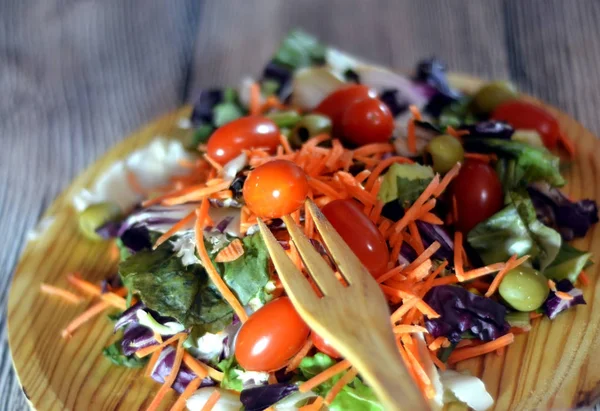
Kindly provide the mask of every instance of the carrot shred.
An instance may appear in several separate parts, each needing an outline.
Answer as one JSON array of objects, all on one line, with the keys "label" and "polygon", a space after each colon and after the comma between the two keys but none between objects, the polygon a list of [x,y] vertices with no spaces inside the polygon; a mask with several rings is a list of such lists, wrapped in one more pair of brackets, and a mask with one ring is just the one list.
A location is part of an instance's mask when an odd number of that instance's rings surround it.
[{"label": "carrot shred", "polygon": [[343,198],[335,189],[326,183],[317,179],[309,177],[308,181],[309,185],[312,189],[332,198],[333,199],[339,199]]},{"label": "carrot shred", "polygon": [[371,172],[370,170],[366,169],[364,169],[355,176],[356,181],[360,183],[362,183],[370,176]]},{"label": "carrot shred", "polygon": [[574,297],[571,295],[565,292],[561,291],[556,291],[555,294],[558,297],[563,300],[572,300]]},{"label": "carrot shred", "polygon": [[142,358],[155,352],[161,350],[165,347],[175,342],[183,339],[189,335],[185,332],[181,332],[172,336],[160,344],[148,346],[140,349],[135,352],[135,354],[138,358]]},{"label": "carrot shred", "polygon": [[222,262],[229,262],[234,261],[244,255],[244,250],[241,239],[236,238],[226,247],[219,251],[215,258],[215,262],[221,263]]},{"label": "carrot shred", "polygon": [[289,141],[287,137],[285,135],[281,134],[280,134],[279,138],[281,146],[283,147],[285,153],[287,154],[291,154],[294,152],[289,143]]},{"label": "carrot shred", "polygon": [[99,285],[91,283],[92,282],[87,281],[80,277],[79,273],[71,273],[67,275],[67,281],[72,285],[81,291],[94,296],[97,296],[101,294],[101,288]]},{"label": "carrot shred", "polygon": [[353,153],[354,155],[363,156],[368,156],[376,154],[383,154],[388,153],[396,151],[395,150],[393,145],[389,143],[371,143],[362,146],[354,150]]},{"label": "carrot shred", "polygon": [[446,364],[443,363],[437,356],[434,352],[430,351],[429,354],[432,361],[441,371],[445,371],[447,368]]},{"label": "carrot shred", "polygon": [[425,189],[409,209],[405,212],[404,216],[393,225],[392,229],[397,232],[401,232],[408,224],[409,222],[414,220],[416,216],[420,214],[422,208],[425,203],[432,195],[435,191],[439,185],[439,175],[436,175]]},{"label": "carrot shred", "polygon": [[447,337],[441,336],[439,337],[438,337],[428,346],[429,350],[434,351],[435,351],[441,348],[445,342],[449,342],[448,341]]},{"label": "carrot shred", "polygon": [[113,292],[105,292],[107,293],[102,293],[100,296],[101,299],[110,305],[114,307],[122,310],[126,310],[127,309],[126,300],[122,297]]},{"label": "carrot shred", "polygon": [[228,189],[230,185],[230,181],[223,181],[225,182],[208,187],[201,187],[196,190],[189,193],[178,196],[171,197],[163,200],[162,203],[169,206],[182,204],[190,202],[194,202],[199,201],[212,194],[220,191],[226,189]]},{"label": "carrot shred", "polygon": [[206,402],[203,406],[201,410],[202,411],[211,411],[215,405],[216,405],[219,400],[221,395],[219,390],[215,389],[208,398]]},{"label": "carrot shred", "polygon": [[414,298],[405,300],[402,304],[397,310],[392,313],[391,318],[392,323],[395,323],[401,320],[407,312],[415,306],[419,300],[419,298],[415,297]]},{"label": "carrot shred", "polygon": [[441,246],[439,242],[435,241],[425,250],[413,261],[406,267],[405,272],[410,272],[414,270],[419,266],[429,259],[438,251]]},{"label": "carrot shred", "polygon": [[365,184],[366,189],[370,190],[374,184],[376,180],[381,174],[385,170],[393,164],[398,163],[413,163],[413,161],[405,157],[399,156],[393,156],[379,162],[375,168],[371,171]]},{"label": "carrot shred", "polygon": [[459,172],[461,167],[461,163],[456,163],[444,176],[436,189],[432,195],[436,198],[443,194],[446,189],[453,179],[457,176]]},{"label": "carrot shred", "polygon": [[427,277],[429,274],[432,267],[432,263],[430,259],[426,260],[423,263],[417,267],[410,273],[408,278],[412,280],[420,281]]},{"label": "carrot shred", "polygon": [[151,354],[152,355],[146,367],[145,374],[147,377],[151,376],[152,372],[154,369],[160,357],[161,351],[162,350],[158,350]]},{"label": "carrot shred", "polygon": [[183,360],[184,364],[198,376],[204,378],[208,376],[217,381],[222,381],[224,377],[223,373],[208,365],[199,361],[186,351],[184,354]]},{"label": "carrot shred", "polygon": [[492,341],[484,343],[480,345],[469,347],[455,349],[451,354],[447,362],[451,365],[464,360],[486,354],[511,344],[514,340],[514,334],[509,333]]},{"label": "carrot shred", "polygon": [[579,277],[578,277],[581,281],[581,282],[584,286],[588,286],[589,284],[589,279],[584,271],[581,271]]},{"label": "carrot shred", "polygon": [[428,332],[424,327],[415,325],[397,325],[395,326],[394,326],[393,330],[395,334],[414,333],[428,333]]},{"label": "carrot shred", "polygon": [[43,283],[40,286],[40,291],[46,294],[54,295],[70,303],[77,304],[83,301],[83,298],[67,290],[47,284]]},{"label": "carrot shred", "polygon": [[507,273],[509,271],[517,267],[527,260],[530,257],[527,255],[516,260],[516,255],[513,255],[507,262],[504,268],[497,274],[485,295],[487,297],[489,297],[495,293],[501,282],[503,278]]},{"label": "carrot shred", "polygon": [[358,372],[354,367],[351,367],[333,386],[327,394],[325,398],[325,403],[330,404],[334,401],[335,397],[341,392],[343,388],[355,378]]},{"label": "carrot shred", "polygon": [[258,83],[254,83],[250,85],[250,90],[249,109],[250,115],[259,115],[261,111],[261,94],[260,87]]},{"label": "carrot shred", "polygon": [[75,330],[107,309],[112,305],[105,301],[101,301],[93,305],[88,309],[74,319],[68,324],[66,328],[61,331],[61,336],[64,338],[70,338]]},{"label": "carrot shred", "polygon": [[323,397],[319,396],[315,398],[315,400],[311,404],[303,406],[299,408],[299,411],[320,411],[324,403],[324,401]]},{"label": "carrot shred", "polygon": [[454,240],[454,263],[456,276],[460,282],[465,281],[464,276],[463,249],[463,237],[461,232],[457,231],[456,230]]},{"label": "carrot shred", "polygon": [[543,315],[544,314],[540,313],[531,312],[529,315],[530,319],[534,319],[542,317]]},{"label": "carrot shred", "polygon": [[423,253],[424,251],[424,247],[422,239],[419,231],[414,220],[408,223],[408,226],[410,234],[416,246],[415,251],[419,254]]},{"label": "carrot shred", "polygon": [[450,135],[462,142],[462,137],[466,135],[468,135],[471,133],[467,130],[459,130],[453,129],[455,128],[451,126],[447,126],[445,132]]},{"label": "carrot shred", "polygon": [[298,368],[303,358],[305,358],[309,351],[312,349],[313,345],[312,339],[309,338],[305,343],[298,353],[293,357],[286,368],[286,373],[291,372]]},{"label": "carrot shred", "polygon": [[547,282],[550,290],[555,292],[557,291],[555,282],[553,280],[549,279],[548,278]]},{"label": "carrot shred", "polygon": [[189,399],[201,385],[203,378],[198,377],[189,382],[187,386],[183,392],[176,401],[171,408],[170,411],[181,411],[185,410],[186,404],[187,399]]},{"label": "carrot shred", "polygon": [[216,170],[219,172],[223,170],[223,166],[206,153],[203,156],[206,161]]},{"label": "carrot shred", "polygon": [[191,211],[190,213],[186,215],[186,216],[176,223],[168,230],[159,237],[154,244],[153,249],[157,248],[171,237],[181,230],[187,225],[191,223],[194,219],[195,211]]},{"label": "carrot shred", "polygon": [[225,283],[211,261],[205,246],[203,234],[204,226],[204,221],[208,213],[209,203],[206,199],[202,201],[201,207],[196,212],[197,217],[195,225],[196,247],[201,261],[208,275],[222,296],[231,306],[242,322],[244,322],[248,319],[248,315],[238,300]]},{"label": "carrot shred", "polygon": [[299,392],[307,392],[340,373],[351,367],[351,365],[348,360],[343,360],[316,375],[310,379],[304,382],[299,385]]},{"label": "carrot shred", "polygon": [[502,270],[506,265],[503,263],[495,263],[490,265],[470,270],[466,272],[462,275],[463,279],[462,281],[469,281],[488,274]]}]

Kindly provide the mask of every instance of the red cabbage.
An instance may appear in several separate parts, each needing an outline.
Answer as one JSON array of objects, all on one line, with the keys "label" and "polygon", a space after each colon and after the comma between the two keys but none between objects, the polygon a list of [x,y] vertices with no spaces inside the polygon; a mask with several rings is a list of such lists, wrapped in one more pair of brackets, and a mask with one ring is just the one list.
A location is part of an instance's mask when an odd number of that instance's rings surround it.
[{"label": "red cabbage", "polygon": [[137,323],[132,323],[126,327],[121,344],[123,354],[127,356],[133,355],[137,351],[143,348],[158,344],[151,329],[150,329]]},{"label": "red cabbage", "polygon": [[197,99],[196,99],[191,117],[191,122],[196,127],[203,124],[211,124],[213,119],[213,110],[215,106],[223,101],[223,91],[220,89],[206,89],[201,91]]},{"label": "red cabbage", "polygon": [[[151,378],[162,384],[171,372],[175,359],[176,351],[172,346],[167,346],[161,353],[157,362],[151,374]],[[189,383],[198,376],[184,364],[181,364],[180,369],[176,377],[172,387],[176,392],[181,393],[183,392]],[[201,383],[199,388],[217,385],[210,377],[206,377]]]},{"label": "red cabbage", "polygon": [[116,322],[114,327],[113,332],[115,332],[124,327],[132,323],[138,323],[138,319],[136,314],[137,310],[146,308],[144,304],[140,301],[124,311]]},{"label": "red cabbage", "polygon": [[490,120],[471,125],[461,127],[461,130],[469,131],[467,138],[475,137],[476,138],[510,139],[515,130],[508,124],[504,122]]},{"label": "red cabbage", "polygon": [[562,299],[556,296],[555,292],[551,291],[543,306],[545,314],[551,319],[554,319],[561,312],[573,306],[586,303],[584,299],[582,290],[574,287],[572,283],[567,279],[564,279],[556,283],[556,287],[557,291],[565,292],[574,297],[574,298],[570,300]]},{"label": "red cabbage", "polygon": [[409,108],[410,102],[405,97],[404,99],[398,89],[386,89],[382,91],[379,97],[382,102],[387,105],[391,112],[394,118],[400,114],[404,112]]},{"label": "red cabbage", "polygon": [[244,411],[262,411],[298,390],[297,385],[291,384],[278,383],[261,386],[257,386],[243,390],[240,395],[240,400],[244,406]]},{"label": "red cabbage", "polygon": [[417,226],[421,236],[425,248],[429,247],[434,241],[440,242],[440,247],[433,256],[436,258],[442,260],[448,260],[450,264],[453,262],[454,246],[453,241],[442,226],[428,223],[421,221],[417,221]]},{"label": "red cabbage", "polygon": [[510,327],[505,319],[507,312],[506,307],[489,298],[481,297],[469,292],[461,287],[447,285],[434,287],[425,295],[424,301],[440,314],[440,319],[425,319],[425,327],[434,338],[445,336],[453,343],[458,343],[463,333],[469,331],[483,341],[493,340],[507,333]]},{"label": "red cabbage", "polygon": [[528,191],[532,200],[538,219],[544,224],[557,230],[565,241],[569,241],[577,237],[584,237],[591,226],[599,221],[597,204],[594,200],[586,199],[575,202],[568,199],[561,191],[546,184],[540,183],[529,185]]},{"label": "red cabbage", "polygon": [[440,61],[434,58],[421,61],[418,65],[416,72],[415,80],[426,84],[435,89],[435,93],[429,101],[424,110],[435,117],[439,116],[444,108],[460,99],[462,95],[459,91],[451,87],[448,81],[446,73],[446,66]]}]

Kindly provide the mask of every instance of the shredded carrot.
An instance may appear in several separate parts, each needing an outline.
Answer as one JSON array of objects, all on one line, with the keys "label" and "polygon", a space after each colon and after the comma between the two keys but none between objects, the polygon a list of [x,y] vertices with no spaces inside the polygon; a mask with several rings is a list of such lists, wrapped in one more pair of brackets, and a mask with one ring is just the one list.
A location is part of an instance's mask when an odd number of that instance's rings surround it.
[{"label": "shredded carrot", "polygon": [[183,392],[179,397],[175,403],[171,408],[170,411],[181,411],[185,410],[187,398],[188,400],[200,386],[203,380],[204,379],[199,377],[189,382],[187,386]]},{"label": "shredded carrot", "polygon": [[147,409],[149,411],[157,410],[164,397],[173,384],[179,372],[183,357],[185,351],[183,347],[183,340],[184,339],[180,338],[177,345],[175,357],[172,368],[169,374],[153,400]]},{"label": "shredded carrot", "polygon": [[572,300],[574,297],[571,295],[565,292],[560,291],[556,291],[555,294],[558,297],[563,300]]},{"label": "shredded carrot", "polygon": [[426,261],[430,259],[441,247],[440,242],[435,241],[425,250],[413,261],[406,267],[405,272],[411,272]]},{"label": "shredded carrot", "polygon": [[432,195],[435,191],[439,185],[439,175],[436,175],[425,189],[409,209],[405,212],[404,216],[393,225],[392,229],[397,232],[401,232],[408,224],[409,222],[414,220],[416,216],[420,214],[422,208],[425,203]]},{"label": "shredded carrot", "polygon": [[376,180],[381,174],[385,170],[393,164],[398,163],[412,163],[413,161],[405,157],[399,156],[393,156],[379,162],[375,168],[371,171],[366,183],[365,184],[366,189],[370,190],[374,184]]},{"label": "shredded carrot", "polygon": [[211,411],[215,405],[216,405],[219,400],[221,395],[219,390],[215,389],[208,398],[206,402],[203,406],[201,410],[202,411]]},{"label": "shredded carrot", "polygon": [[431,351],[430,350],[429,354],[432,361],[437,367],[439,369],[442,371],[444,371],[447,369],[446,364],[443,363],[437,356],[435,352]]},{"label": "shredded carrot", "polygon": [[353,153],[354,155],[363,156],[369,156],[375,154],[381,154],[388,153],[396,151],[395,150],[393,145],[389,143],[371,143],[362,146],[354,150]]},{"label": "shredded carrot", "polygon": [[458,283],[459,281],[456,275],[450,275],[442,277],[441,277],[434,280],[433,285],[433,286],[437,286],[451,284]]},{"label": "shredded carrot", "polygon": [[553,280],[549,279],[548,278],[547,282],[550,290],[555,292],[557,291],[555,282]]},{"label": "shredded carrot", "polygon": [[180,340],[184,340],[189,335],[185,332],[181,332],[172,336],[160,344],[148,346],[140,349],[134,354],[139,358],[142,358],[154,353],[156,351],[162,350],[165,347],[175,342]]},{"label": "shredded carrot", "polygon": [[430,259],[426,260],[423,263],[417,267],[409,274],[409,278],[412,280],[420,281],[427,277],[429,274],[432,267],[432,263]]},{"label": "shredded carrot", "polygon": [[101,294],[101,287],[98,285],[85,280],[80,277],[79,273],[72,273],[67,275],[67,279],[69,283],[81,291],[94,296],[97,296]]},{"label": "shredded carrot", "polygon": [[467,130],[457,130],[455,129],[451,126],[447,126],[445,132],[450,135],[456,138],[460,141],[462,142],[462,136],[468,135],[471,133]]},{"label": "shredded carrot", "polygon": [[127,309],[126,300],[122,297],[113,292],[107,292],[100,295],[100,298],[112,306],[119,309],[123,310]]},{"label": "shredded carrot", "polygon": [[438,337],[428,346],[429,350],[434,351],[440,349],[443,345],[445,343],[450,341],[445,337],[442,336]]},{"label": "shredded carrot", "polygon": [[415,250],[418,254],[420,254],[424,252],[424,247],[422,239],[419,231],[416,225],[415,221],[410,221],[408,224],[409,231],[414,243],[412,244],[416,245]]},{"label": "shredded carrot", "polygon": [[516,255],[513,255],[507,262],[504,268],[497,274],[485,295],[487,297],[489,297],[495,293],[501,282],[504,276],[511,270],[517,267],[527,260],[530,257],[527,255],[516,260]]},{"label": "shredded carrot", "polygon": [[208,275],[222,296],[231,306],[242,322],[246,322],[248,315],[238,300],[225,283],[211,261],[204,243],[204,236],[203,232],[204,228],[204,220],[208,213],[209,203],[206,199],[202,201],[201,207],[196,211],[197,217],[195,227],[196,247],[201,261]]},{"label": "shredded carrot", "polygon": [[110,252],[110,257],[111,261],[116,262],[118,261],[120,257],[120,253],[117,245],[113,242],[110,247],[109,254]]},{"label": "shredded carrot", "polygon": [[236,238],[226,247],[219,251],[215,258],[215,262],[221,263],[222,262],[229,262],[234,261],[244,255],[244,250],[243,245],[241,240]]},{"label": "shredded carrot", "polygon": [[471,159],[480,161],[488,164],[492,162],[497,161],[498,157],[494,154],[469,153],[464,153],[464,157],[467,159]]},{"label": "shredded carrot", "polygon": [[83,301],[83,298],[71,292],[48,284],[42,283],[40,287],[41,292],[51,295],[57,296],[70,303],[77,304]]},{"label": "shredded carrot", "polygon": [[355,378],[358,372],[354,367],[351,367],[333,386],[327,394],[325,398],[325,403],[330,404],[334,401],[335,397],[340,393],[343,388]]},{"label": "shredded carrot", "polygon": [[299,385],[299,392],[307,392],[311,390],[326,381],[338,374],[351,367],[351,365],[348,360],[343,360],[330,367],[308,380],[304,382]]},{"label": "shredded carrot", "polygon": [[308,181],[310,187],[314,190],[332,198],[333,199],[339,199],[343,198],[335,189],[326,183],[317,179],[309,177]]},{"label": "shredded carrot", "polygon": [[573,142],[566,136],[564,132],[560,131],[558,135],[558,140],[568,153],[571,159],[575,158],[576,152],[576,148]]},{"label": "shredded carrot", "polygon": [[584,271],[581,271],[579,277],[578,277],[581,281],[581,282],[584,286],[588,286],[589,284],[589,279]]},{"label": "shredded carrot", "polygon": [[224,376],[223,373],[208,365],[199,361],[186,351],[184,354],[183,361],[186,365],[189,368],[198,376],[203,378],[209,376],[213,379],[217,381],[222,381]]},{"label": "shredded carrot", "polygon": [[456,163],[444,176],[436,189],[432,195],[436,198],[443,194],[446,189],[452,180],[457,176],[459,171],[461,167],[461,163]]},{"label": "shredded carrot", "polygon": [[464,281],[464,273],[463,252],[462,254],[463,246],[463,237],[461,232],[457,231],[456,230],[454,240],[454,263],[456,276],[460,282]]},{"label": "shredded carrot", "polygon": [[149,377],[154,369],[160,357],[161,351],[162,350],[156,350],[152,355],[146,367],[145,375]]},{"label": "shredded carrot", "polygon": [[416,305],[419,300],[419,298],[415,297],[411,299],[404,300],[402,304],[391,316],[392,323],[395,323],[401,320],[408,311]]},{"label": "shredded carrot", "polygon": [[224,182],[208,187],[202,187],[189,193],[178,196],[171,197],[163,200],[162,203],[169,206],[182,204],[190,202],[196,202],[201,200],[210,195],[225,189],[229,188],[231,181],[225,181]]},{"label": "shredded carrot", "polygon": [[147,194],[146,193],[139,180],[136,174],[131,171],[132,170],[127,170],[126,176],[128,184],[134,193],[141,195]]},{"label": "shredded carrot", "polygon": [[324,403],[324,401],[323,397],[319,396],[311,403],[311,404],[303,406],[299,408],[299,411],[320,411]]},{"label": "shredded carrot", "polygon": [[531,318],[529,319],[534,319],[542,317],[543,315],[544,314],[540,313],[531,312],[529,316]]},{"label": "shredded carrot", "polygon": [[249,109],[250,115],[259,115],[261,110],[261,94],[260,87],[258,83],[254,83],[250,85],[250,90]]},{"label": "shredded carrot", "polygon": [[503,263],[495,263],[490,265],[470,270],[466,272],[462,275],[463,281],[469,281],[482,276],[495,272],[502,270],[506,265]]},{"label": "shredded carrot", "polygon": [[514,340],[514,334],[509,333],[492,341],[475,346],[455,349],[451,354],[447,362],[451,365],[464,360],[486,354],[511,344]]},{"label": "shredded carrot", "polygon": [[108,302],[102,301],[93,305],[83,313],[74,319],[68,324],[66,328],[61,331],[61,336],[64,338],[70,338],[75,330],[107,309],[111,306]]},{"label": "shredded carrot", "polygon": [[443,220],[434,214],[430,212],[427,212],[422,215],[418,217],[419,220],[430,224],[437,225],[442,225],[444,224]]},{"label": "shredded carrot", "polygon": [[203,156],[206,161],[216,170],[220,172],[221,171],[223,170],[223,166],[206,153]]},{"label": "shredded carrot", "polygon": [[147,207],[159,204],[168,199],[174,197],[190,193],[195,191],[199,188],[204,187],[203,183],[202,185],[194,185],[172,191],[160,196],[155,197],[151,199],[146,200],[141,203],[142,207]]},{"label": "shredded carrot", "polygon": [[395,326],[394,326],[393,330],[395,334],[414,333],[428,333],[428,332],[424,327],[415,325],[397,325]]},{"label": "shredded carrot", "polygon": [[370,170],[366,169],[364,170],[363,170],[356,175],[355,178],[357,182],[362,183],[370,176],[371,172]]},{"label": "shredded carrot", "polygon": [[286,368],[286,373],[291,372],[298,368],[303,358],[305,358],[309,351],[312,349],[313,345],[312,339],[308,339],[300,350],[291,360]]}]

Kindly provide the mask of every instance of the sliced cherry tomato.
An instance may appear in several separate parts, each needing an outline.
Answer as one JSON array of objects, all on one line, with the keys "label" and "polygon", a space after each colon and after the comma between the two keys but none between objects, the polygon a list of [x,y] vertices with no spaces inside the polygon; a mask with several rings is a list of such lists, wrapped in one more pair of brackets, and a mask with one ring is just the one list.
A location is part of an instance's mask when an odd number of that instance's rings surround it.
[{"label": "sliced cherry tomato", "polygon": [[342,118],[342,126],[344,138],[357,145],[363,145],[378,142],[387,142],[390,138],[394,129],[394,119],[390,110],[383,102],[375,98],[369,98],[355,102],[346,108]]},{"label": "sliced cherry tomato", "polygon": [[258,148],[266,148],[274,152],[279,143],[280,131],[274,122],[267,118],[259,116],[246,116],[230,122],[217,129],[210,137],[207,144],[207,154],[211,156],[214,160],[223,165],[241,154],[243,149]]},{"label": "sliced cherry tomato", "polygon": [[314,111],[317,113],[325,115],[331,119],[333,127],[333,133],[336,135],[341,135],[343,131],[342,122],[343,116],[347,108],[354,103],[354,102],[376,97],[376,92],[365,85],[350,85],[337,90],[332,93],[328,96],[318,105]]},{"label": "sliced cherry tomato", "polygon": [[537,131],[540,135],[544,144],[548,148],[553,149],[556,145],[558,140],[560,131],[558,122],[552,115],[545,110],[533,104],[524,101],[516,100],[503,103],[494,110],[491,117],[496,120],[505,121],[511,125],[516,129],[528,129]]},{"label": "sliced cherry tomato", "polygon": [[303,205],[309,189],[307,178],[303,170],[292,162],[284,160],[275,160],[266,163],[251,171],[244,184],[243,195],[246,204],[254,214],[264,218],[278,218],[293,212]]},{"label": "sliced cherry tomato", "polygon": [[389,250],[383,236],[379,231],[376,225],[372,223],[357,204],[352,200],[334,200],[323,207],[322,212],[371,274],[376,277],[386,272],[389,259]]},{"label": "sliced cherry tomato", "polygon": [[458,175],[452,183],[451,193],[456,199],[458,221],[456,223],[456,228],[465,234],[478,224],[490,217],[501,209],[503,205],[503,192],[501,182],[494,169],[489,165],[481,161],[475,160],[467,160],[462,166]]},{"label": "sliced cherry tomato", "polygon": [[282,297],[268,303],[253,314],[249,318],[242,326],[236,338],[235,355],[238,362],[245,370],[252,371],[272,372],[285,366],[288,362],[304,345],[308,337],[310,330],[298,314],[288,297]]},{"label": "sliced cherry tomato", "polygon": [[328,341],[318,335],[314,331],[311,334],[311,339],[314,345],[318,350],[327,355],[335,359],[341,358],[341,356],[337,350],[330,345]]}]

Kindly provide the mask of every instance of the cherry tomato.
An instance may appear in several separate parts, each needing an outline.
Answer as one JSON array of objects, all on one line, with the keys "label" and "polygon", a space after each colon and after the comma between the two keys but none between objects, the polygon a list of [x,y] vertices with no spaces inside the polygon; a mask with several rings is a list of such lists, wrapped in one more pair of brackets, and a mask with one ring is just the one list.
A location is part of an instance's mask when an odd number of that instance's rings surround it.
[{"label": "cherry tomato", "polygon": [[266,163],[251,171],[244,184],[243,195],[246,204],[254,214],[264,218],[277,218],[292,213],[303,205],[309,189],[307,178],[303,170],[292,162],[284,160],[275,160]]},{"label": "cherry tomato", "polygon": [[334,200],[323,207],[322,212],[371,274],[376,277],[386,272],[389,259],[389,250],[384,238],[377,228],[362,211],[360,207],[352,200]]},{"label": "cherry tomato", "polygon": [[390,138],[394,129],[394,119],[388,107],[381,101],[375,98],[370,98],[354,102],[345,111],[342,118],[342,130],[344,138],[357,145],[363,145],[378,142],[387,142]]},{"label": "cherry tomato", "polygon": [[274,152],[279,143],[280,131],[274,122],[267,118],[259,116],[246,116],[230,122],[218,128],[210,137],[207,144],[207,154],[211,156],[214,160],[223,165],[241,154],[243,149],[263,147],[268,149]]},{"label": "cherry tomato", "polygon": [[329,344],[329,342],[318,335],[314,331],[311,334],[311,339],[314,345],[318,350],[327,355],[335,359],[342,358],[338,351]]},{"label": "cherry tomato", "polygon": [[272,372],[285,366],[288,362],[304,345],[308,337],[310,330],[298,314],[288,297],[282,297],[268,303],[253,314],[249,318],[242,326],[237,336],[235,347],[235,355],[238,362],[243,368],[249,371],[255,371]]},{"label": "cherry tomato", "polygon": [[511,125],[516,129],[528,129],[537,131],[540,135],[545,146],[551,149],[555,147],[559,136],[560,130],[557,120],[549,113],[545,110],[528,102],[518,100],[514,100],[503,103],[494,110],[491,117],[496,120],[505,121]]},{"label": "cherry tomato", "polygon": [[333,133],[337,135],[341,135],[343,130],[342,123],[343,116],[347,108],[355,102],[376,97],[376,92],[365,85],[349,85],[351,86],[344,87],[335,91],[328,96],[315,108],[314,112],[328,116],[331,120],[333,125]]},{"label": "cherry tomato", "polygon": [[495,171],[491,166],[483,162],[476,160],[467,160],[462,166],[458,175],[452,183],[451,193],[456,198],[456,202],[458,219],[456,223],[456,228],[465,234],[478,224],[490,217],[497,212],[503,207],[503,195],[502,184]]}]

